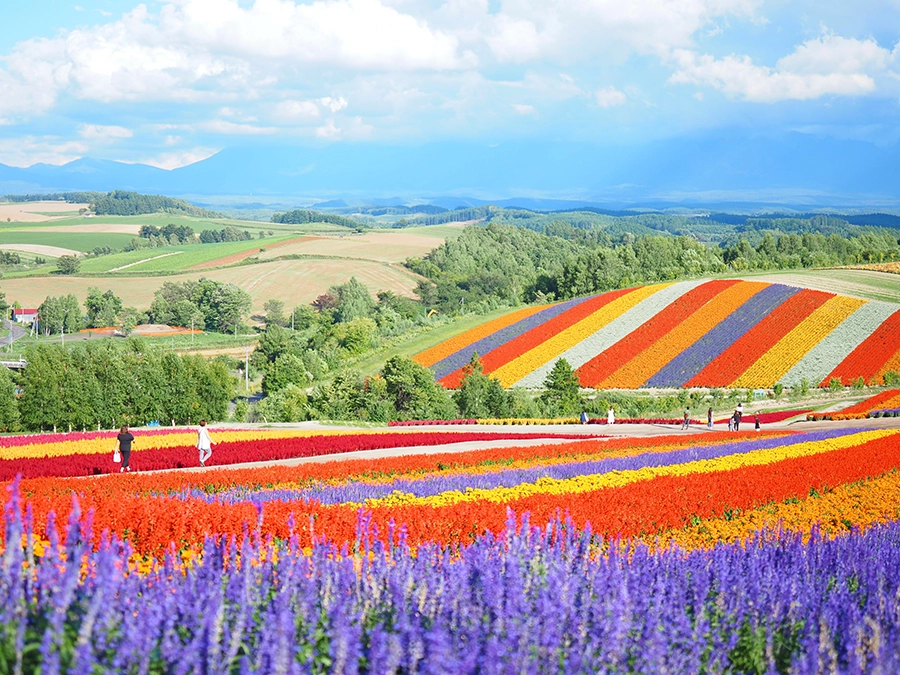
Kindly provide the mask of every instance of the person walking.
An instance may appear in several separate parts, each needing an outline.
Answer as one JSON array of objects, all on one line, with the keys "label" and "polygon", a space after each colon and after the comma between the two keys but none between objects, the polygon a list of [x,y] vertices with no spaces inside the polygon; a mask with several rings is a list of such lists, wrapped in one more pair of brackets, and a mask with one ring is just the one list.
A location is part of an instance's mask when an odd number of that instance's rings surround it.
[{"label": "person walking", "polygon": [[707,414],[707,428],[709,429],[713,429],[713,408],[709,406]]},{"label": "person walking", "polygon": [[735,419],[734,415],[733,415],[728,418],[728,430],[729,432],[734,431],[734,423]]},{"label": "person walking", "polygon": [[211,448],[213,444],[206,426],[206,420],[201,420],[198,432],[198,436],[197,447],[199,451],[199,460],[201,466],[205,466],[205,462],[210,458],[212,453]]},{"label": "person walking", "polygon": [[755,429],[757,432],[760,431],[760,418],[759,413],[755,413]]},{"label": "person walking", "polygon": [[739,429],[742,417],[742,412],[740,408],[740,403],[739,406],[735,411],[733,415],[734,425],[734,430],[739,432]]},{"label": "person walking", "polygon": [[690,412],[689,408],[684,410],[683,419],[682,430],[686,430],[689,429],[690,416]]},{"label": "person walking", "polygon": [[586,412],[587,411],[582,411],[580,415],[580,420],[581,424],[588,424],[589,420],[588,416]]},{"label": "person walking", "polygon": [[609,425],[613,425],[615,422],[615,415],[613,406],[611,405],[608,410],[607,423]]},{"label": "person walking", "polygon": [[121,461],[120,472],[131,472],[130,461],[130,456],[132,444],[135,438],[129,430],[127,425],[123,425],[117,437],[117,445],[118,451],[121,456]]}]

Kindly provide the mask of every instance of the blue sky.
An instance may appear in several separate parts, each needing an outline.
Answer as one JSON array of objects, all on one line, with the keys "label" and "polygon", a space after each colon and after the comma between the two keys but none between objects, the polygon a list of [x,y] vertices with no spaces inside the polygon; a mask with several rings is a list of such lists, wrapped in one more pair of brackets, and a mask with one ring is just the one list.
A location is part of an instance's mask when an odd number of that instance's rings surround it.
[{"label": "blue sky", "polygon": [[421,144],[431,142],[578,141],[621,148],[671,138],[711,138],[727,134],[771,137],[790,132],[894,146],[900,138],[900,0],[841,1],[685,0],[167,0],[138,4],[131,0],[34,0],[2,3],[0,44],[0,163],[22,167],[38,162],[59,164],[86,156],[173,168],[200,160],[225,147],[264,144],[279,146],[348,143]]}]

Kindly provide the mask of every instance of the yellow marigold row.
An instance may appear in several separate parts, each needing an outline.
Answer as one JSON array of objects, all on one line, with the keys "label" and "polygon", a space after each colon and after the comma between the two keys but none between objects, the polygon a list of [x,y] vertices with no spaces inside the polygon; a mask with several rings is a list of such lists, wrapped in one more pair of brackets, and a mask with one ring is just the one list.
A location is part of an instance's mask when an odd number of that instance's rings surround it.
[{"label": "yellow marigold row", "polygon": [[781,530],[802,533],[808,536],[816,524],[825,535],[834,536],[855,527],[863,529],[900,518],[900,473],[895,470],[880,477],[840,486],[823,494],[805,499],[770,504],[748,512],[734,515],[729,519],[719,518],[702,519],[679,530],[669,530],[650,542],[664,547],[674,544],[687,549],[710,548],[720,543],[729,543],[745,541],[762,530]]},{"label": "yellow marigold row", "polygon": [[895,430],[876,430],[837,438],[812,441],[707,460],[698,460],[670,466],[653,467],[580,476],[568,479],[541,478],[532,483],[525,483],[512,487],[468,489],[464,492],[450,491],[431,496],[421,497],[398,491],[387,497],[369,500],[356,506],[373,508],[383,506],[415,505],[446,506],[467,502],[486,501],[496,503],[508,503],[521,498],[544,494],[560,495],[585,493],[607,488],[621,487],[636,482],[664,476],[680,476],[727,471],[749,466],[761,466],[789,459],[815,455],[856,446],[881,438],[900,433]]},{"label": "yellow marigold row", "polygon": [[[116,445],[116,438],[108,437],[29,444],[0,448],[0,459],[28,459],[68,455],[112,453]],[[214,443],[244,441],[257,441],[284,438],[291,438],[327,435],[344,435],[351,432],[341,431],[311,431],[291,429],[261,430],[219,430],[211,429],[211,436]],[[138,429],[134,432],[135,438],[134,449],[184,447],[190,447],[196,444],[197,436],[196,431],[182,431],[165,434],[147,435],[143,436]],[[354,434],[375,433],[354,431]]]}]

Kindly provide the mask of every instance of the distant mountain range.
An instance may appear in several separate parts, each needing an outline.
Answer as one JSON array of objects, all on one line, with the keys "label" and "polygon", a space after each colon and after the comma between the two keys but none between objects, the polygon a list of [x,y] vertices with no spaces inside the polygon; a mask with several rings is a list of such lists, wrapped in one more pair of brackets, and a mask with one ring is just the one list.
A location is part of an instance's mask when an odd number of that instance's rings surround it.
[{"label": "distant mountain range", "polygon": [[230,147],[200,162],[170,171],[143,165],[85,158],[60,166],[37,164],[25,169],[0,165],[0,194],[79,190],[130,190],[174,196],[240,196],[254,202],[266,202],[268,197],[290,197],[308,205],[396,204],[405,201],[427,202],[448,208],[486,203],[540,209],[564,209],[586,204],[614,208],[639,205],[651,208],[694,205],[726,210],[745,205],[796,207],[900,205],[900,153],[895,145],[882,147],[857,141],[826,139],[797,133],[775,138],[745,138],[738,134],[660,141],[640,146],[602,146],[572,143],[526,142],[504,143],[492,146],[472,143],[437,143],[418,146],[390,146],[371,143],[337,143],[315,147]]}]

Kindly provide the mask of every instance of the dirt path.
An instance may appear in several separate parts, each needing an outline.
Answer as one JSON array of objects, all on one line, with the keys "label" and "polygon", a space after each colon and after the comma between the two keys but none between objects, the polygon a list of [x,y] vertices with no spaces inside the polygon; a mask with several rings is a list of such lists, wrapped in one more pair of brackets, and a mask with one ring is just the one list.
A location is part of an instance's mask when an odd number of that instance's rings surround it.
[{"label": "dirt path", "polygon": [[144,259],[108,270],[108,272],[115,272],[148,262],[154,260],[183,253],[185,251],[176,251],[167,253]]}]

